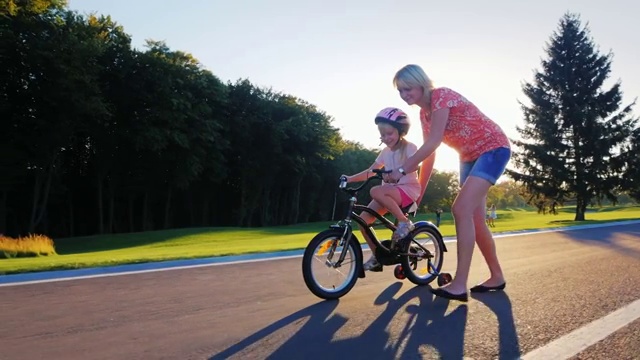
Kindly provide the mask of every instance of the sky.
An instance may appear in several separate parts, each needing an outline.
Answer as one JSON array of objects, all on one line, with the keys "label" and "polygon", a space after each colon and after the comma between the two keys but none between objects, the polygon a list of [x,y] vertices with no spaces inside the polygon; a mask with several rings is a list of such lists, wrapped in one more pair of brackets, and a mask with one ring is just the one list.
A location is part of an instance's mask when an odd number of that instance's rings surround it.
[{"label": "sky", "polygon": [[[608,86],[621,80],[624,106],[640,95],[640,41],[639,2],[618,0],[602,1],[540,0],[536,1],[498,0],[491,1],[461,0],[454,2],[419,0],[329,0],[319,1],[269,0],[190,0],[186,1],[166,0],[68,0],[69,8],[84,14],[110,15],[131,36],[133,47],[144,49],[144,39],[164,40],[170,49],[191,53],[201,64],[224,82],[248,79],[252,84],[301,98],[334,118],[333,126],[339,128],[344,139],[358,142],[369,148],[380,149],[379,133],[373,121],[378,110],[390,106],[400,107],[408,113],[413,123],[408,139],[420,145],[422,141],[417,106],[409,107],[400,99],[392,81],[395,72],[407,64],[419,64],[438,86],[447,86],[461,93],[501,126],[510,138],[519,139],[516,127],[523,124],[519,101],[527,102],[522,90],[522,83],[531,81],[543,58],[548,41],[558,28],[559,21],[566,12],[576,13],[589,29],[593,40],[603,54],[613,52],[612,73]],[[437,151],[435,167],[442,171],[458,171],[458,155],[443,144]]]}]

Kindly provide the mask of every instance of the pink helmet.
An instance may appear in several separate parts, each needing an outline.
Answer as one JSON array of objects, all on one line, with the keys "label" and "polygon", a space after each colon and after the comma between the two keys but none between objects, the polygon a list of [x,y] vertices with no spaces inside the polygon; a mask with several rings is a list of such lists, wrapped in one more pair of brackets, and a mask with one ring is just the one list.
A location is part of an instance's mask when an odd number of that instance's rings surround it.
[{"label": "pink helmet", "polygon": [[403,136],[407,134],[410,127],[410,123],[408,115],[403,111],[397,108],[392,107],[388,107],[383,109],[376,115],[375,120],[375,124],[384,123],[390,124],[398,130],[400,136]]}]

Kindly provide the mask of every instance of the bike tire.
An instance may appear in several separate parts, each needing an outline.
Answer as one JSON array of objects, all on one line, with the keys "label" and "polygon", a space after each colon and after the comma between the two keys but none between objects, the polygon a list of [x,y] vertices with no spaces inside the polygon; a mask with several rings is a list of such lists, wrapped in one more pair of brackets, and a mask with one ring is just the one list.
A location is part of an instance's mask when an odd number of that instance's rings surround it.
[{"label": "bike tire", "polygon": [[[425,225],[423,226],[417,226],[411,233],[411,242],[407,249],[410,253],[412,250],[415,255],[405,255],[401,257],[401,264],[405,275],[411,282],[417,285],[427,285],[437,278],[436,274],[440,272],[443,264],[444,256],[444,245],[442,236],[438,230]],[[433,257],[431,271],[429,270],[428,263],[426,258],[425,249],[429,251]],[[417,246],[419,243],[422,247]]]},{"label": "bike tire", "polygon": [[[330,300],[340,298],[346,294],[352,289],[356,282],[362,265],[362,253],[354,235],[353,234],[346,245],[342,247],[338,245],[345,229],[328,229],[318,234],[310,241],[305,250],[302,262],[302,271],[305,283],[309,290],[315,295],[323,299]],[[337,260],[341,251],[348,251],[342,266],[337,268],[327,265],[329,252],[330,248],[324,248],[327,242],[337,241],[336,248],[332,260],[333,261]],[[321,283],[320,277],[326,274],[329,280]]]}]

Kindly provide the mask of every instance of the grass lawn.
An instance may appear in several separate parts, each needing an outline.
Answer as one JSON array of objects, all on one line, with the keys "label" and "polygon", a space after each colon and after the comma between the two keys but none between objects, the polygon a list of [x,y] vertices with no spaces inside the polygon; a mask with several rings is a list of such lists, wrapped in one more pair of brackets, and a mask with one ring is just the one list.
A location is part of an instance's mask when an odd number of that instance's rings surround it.
[{"label": "grass lawn", "polygon": [[[61,269],[69,269],[168,260],[196,258],[287,250],[302,249],[316,233],[327,228],[332,222],[321,222],[275,227],[250,229],[240,228],[193,228],[123,234],[54,239],[57,255],[26,258],[0,259],[0,274],[4,274]],[[558,215],[542,215],[531,209],[505,209],[497,212],[496,227],[491,229],[496,233],[532,229],[547,228],[625,220],[640,219],[640,206],[629,206],[625,207],[608,207],[588,209],[586,216],[588,220],[581,222],[574,222],[574,208],[562,208]],[[451,213],[443,213],[440,229],[444,236],[454,236],[455,232]],[[435,214],[421,214],[414,220],[427,220],[435,222]],[[377,234],[382,238],[391,238],[389,230],[378,230]]]}]

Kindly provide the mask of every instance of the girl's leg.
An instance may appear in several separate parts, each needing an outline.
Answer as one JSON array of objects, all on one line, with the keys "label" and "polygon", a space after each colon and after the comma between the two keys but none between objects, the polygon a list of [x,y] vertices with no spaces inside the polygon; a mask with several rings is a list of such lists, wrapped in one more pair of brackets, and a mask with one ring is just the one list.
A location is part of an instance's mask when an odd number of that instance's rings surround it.
[{"label": "girl's leg", "polygon": [[413,225],[401,210],[400,205],[402,202],[402,197],[398,188],[393,186],[383,186],[376,187],[371,189],[371,196],[378,202],[385,207],[395,216],[398,221],[397,227],[393,234],[392,239],[395,242],[407,236],[413,229]]},{"label": "girl's leg", "polygon": [[388,211],[394,215],[399,222],[408,222],[409,220],[404,214],[401,210],[400,206],[402,199],[399,191],[396,187],[392,186],[377,186],[372,188],[370,192],[371,197],[381,205],[385,207]]},{"label": "girl's leg", "polygon": [[[388,211],[375,200],[372,200],[367,206],[381,215],[383,215]],[[364,238],[372,252],[372,254],[375,254],[376,246],[375,242],[369,238],[363,228],[359,226],[361,232]],[[365,212],[361,212],[360,216],[367,224],[371,224],[376,220],[373,216]]]},{"label": "girl's leg", "polygon": [[[363,264],[365,270],[370,271],[382,271],[382,265],[378,261],[375,256],[377,247],[375,242],[370,238],[367,235],[366,231],[359,225],[360,230],[371,251],[371,255],[369,259]],[[375,211],[381,215],[384,215],[387,211],[386,209],[374,200],[369,203],[368,207]],[[368,213],[364,212],[360,214],[360,215],[363,220],[369,225],[375,221],[375,218]]]},{"label": "girl's leg", "polygon": [[[455,276],[452,282],[446,286],[448,292],[454,294],[459,294],[466,293],[469,273],[476,237],[476,230],[474,213],[482,211],[481,215],[484,216],[484,208],[479,205],[482,205],[491,185],[490,181],[474,176],[469,176],[466,180],[460,192],[456,198],[453,205],[452,210],[455,222],[457,238],[457,254],[458,258],[456,272]],[[479,218],[481,225],[484,221]]]},{"label": "girl's leg", "polygon": [[504,283],[504,276],[498,259],[494,240],[491,231],[483,220],[484,218],[484,208],[486,201],[486,196],[479,207],[477,207],[473,215],[476,235],[475,240],[490,270],[490,278],[481,285],[488,286],[497,286]]}]

